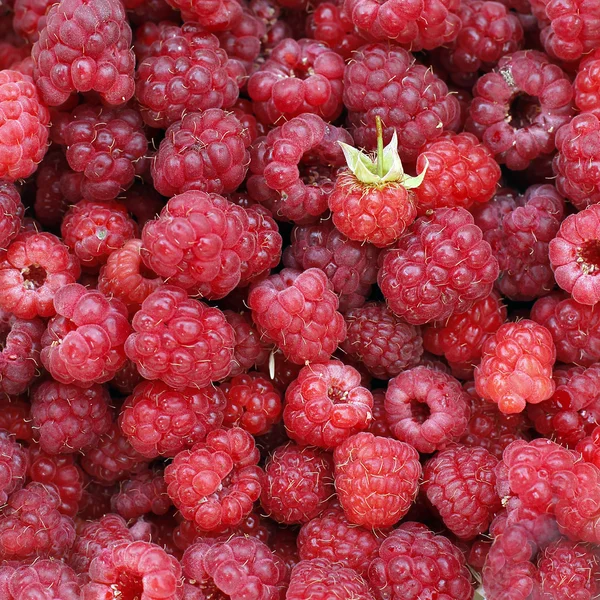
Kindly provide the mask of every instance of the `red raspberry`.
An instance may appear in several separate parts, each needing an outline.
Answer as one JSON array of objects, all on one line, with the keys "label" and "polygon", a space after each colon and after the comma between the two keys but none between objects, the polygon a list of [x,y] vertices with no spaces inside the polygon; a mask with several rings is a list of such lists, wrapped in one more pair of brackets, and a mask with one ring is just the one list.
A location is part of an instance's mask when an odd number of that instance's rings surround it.
[{"label": "red raspberry", "polygon": [[134,185],[126,191],[123,195],[119,196],[119,202],[125,206],[140,228],[144,226],[147,221],[154,219],[157,214],[161,211],[165,204],[165,200],[150,184],[134,183]]},{"label": "red raspberry", "polygon": [[371,392],[362,386],[360,373],[355,369],[336,360],[331,360],[322,364],[311,364],[302,368],[296,380],[290,384],[286,391],[283,417],[287,433],[291,439],[302,445],[311,445],[330,450],[338,446],[352,435],[368,428],[372,418],[373,398]]},{"label": "red raspberry", "polygon": [[583,113],[591,113],[600,118],[600,54],[597,50],[583,58],[579,65],[578,71],[574,83],[574,98],[576,106]]},{"label": "red raspberry", "polygon": [[11,183],[4,181],[0,183],[0,248],[6,249],[11,241],[17,236],[21,228],[24,214],[24,207],[21,201],[18,189]]},{"label": "red raspberry", "polygon": [[253,503],[260,497],[263,472],[257,465],[259,458],[259,452],[251,435],[238,427],[227,430],[220,429],[210,432],[207,436],[206,441],[195,444],[191,450],[183,450],[176,455],[172,463],[166,467],[164,476],[168,487],[168,494],[184,518],[193,521],[201,528],[208,531],[235,526],[251,512]]},{"label": "red raspberry", "polygon": [[144,380],[139,373],[135,364],[131,360],[127,359],[124,366],[116,373],[109,383],[110,387],[118,392],[121,396],[127,396],[131,394],[136,386]]},{"label": "red raspberry", "polygon": [[9,497],[12,493],[21,488],[24,482],[29,461],[27,453],[9,432],[4,430],[0,430],[0,504],[5,505]]},{"label": "red raspberry", "polygon": [[268,458],[265,467],[266,476],[261,495],[261,505],[270,517],[279,523],[288,524],[306,523],[322,513],[334,491],[333,484],[333,466],[330,454],[316,448],[306,447],[302,448],[289,442],[287,445],[278,447]]},{"label": "red raspberry", "polygon": [[514,323],[507,323],[501,326],[494,335],[485,342],[482,349],[482,359],[475,371],[476,392],[484,399],[498,404],[500,411],[507,414],[522,412],[528,403],[535,404],[549,399],[555,391],[555,384],[552,378],[552,368],[556,358],[556,349],[549,330],[533,321],[525,319]]},{"label": "red raspberry", "polygon": [[465,433],[470,414],[470,399],[457,380],[449,375],[424,366],[418,366],[401,373],[390,381],[385,395],[385,408],[390,429],[395,437],[412,445],[420,452],[429,453],[444,449],[450,442],[457,441]]},{"label": "red raspberry", "polygon": [[50,317],[56,314],[53,302],[54,295],[61,288],[76,281],[80,274],[79,261],[70,254],[67,247],[54,235],[47,233],[25,232],[17,236],[0,260],[0,289],[4,290],[0,297],[0,308],[13,313],[17,318],[32,319],[37,316]]},{"label": "red raspberry", "polygon": [[273,347],[269,343],[262,340],[257,331],[251,317],[250,313],[246,312],[239,313],[229,310],[225,310],[224,313],[228,323],[232,326],[235,336],[234,355],[232,361],[232,365],[230,376],[234,377],[242,374],[254,367],[259,367],[265,365],[269,359],[269,355]]},{"label": "red raspberry", "polygon": [[185,21],[192,21],[200,23],[205,30],[216,32],[230,30],[238,24],[242,17],[243,13],[241,4],[236,0],[218,0],[216,3],[209,0],[167,0],[168,4],[174,8],[181,11],[181,14]]},{"label": "red raspberry", "polygon": [[46,16],[46,25],[40,32],[39,40],[33,45],[32,54],[34,62],[34,78],[45,103],[50,106],[57,106],[63,103],[75,92],[97,91],[107,104],[118,105],[127,102],[134,94],[134,72],[135,58],[131,46],[131,30],[126,18],[123,5],[115,0],[64,0],[61,4],[52,6]]},{"label": "red raspberry", "polygon": [[580,453],[585,461],[594,464],[600,468],[600,427],[595,427],[591,432],[591,434],[585,437],[578,442],[576,446],[576,451]]},{"label": "red raspberry", "polygon": [[188,22],[182,26],[168,25],[161,29],[159,38],[149,47],[148,54],[138,65],[137,72],[136,97],[140,104],[140,108],[143,119],[149,126],[166,128],[183,117],[187,113],[202,111],[211,108],[229,108],[234,105],[238,97],[239,90],[236,78],[243,69],[241,65],[229,60],[225,51],[220,48],[218,39],[214,35],[205,32],[199,24]]},{"label": "red raspberry", "polygon": [[48,10],[53,4],[48,0],[15,0],[14,5],[13,27],[15,32],[21,37],[32,43],[36,42],[39,38],[39,32],[46,26],[46,14]]},{"label": "red raspberry", "polygon": [[252,286],[248,296],[248,305],[252,311],[252,317],[261,335],[273,340],[291,362],[298,364],[327,361],[338,345],[345,338],[346,330],[342,315],[338,311],[338,298],[331,290],[331,285],[323,272],[315,268],[310,268],[302,272],[290,269],[285,269]]},{"label": "red raspberry", "polygon": [[87,520],[98,519],[111,512],[110,501],[112,496],[119,490],[115,483],[105,484],[93,481],[87,473],[84,473],[84,481],[85,485],[78,513],[78,518]]},{"label": "red raspberry", "polygon": [[466,130],[476,134],[490,150],[498,162],[513,170],[524,170],[534,158],[553,153],[556,130],[570,120],[573,113],[572,97],[573,90],[567,75],[557,66],[551,63],[547,56],[540,52],[528,50],[514,53],[501,58],[495,71],[480,77],[474,89],[474,98],[470,108],[470,115],[465,126]]},{"label": "red raspberry", "polygon": [[340,114],[343,107],[342,98],[343,89],[344,61],[342,57],[324,44],[314,40],[302,39],[298,41],[290,38],[281,41],[271,52],[267,60],[248,80],[248,93],[253,102],[253,106],[256,117],[264,124],[273,124],[282,119],[289,119],[304,113],[316,113],[326,121],[334,121]]},{"label": "red raspberry", "polygon": [[[18,38],[13,28],[9,25],[9,31],[2,31],[3,38],[0,42],[0,70],[10,69],[15,70],[19,70],[18,65],[25,59],[30,56],[31,47],[26,45],[22,45],[22,39]],[[2,17],[5,22],[11,21],[11,13],[5,13]],[[6,41],[6,36],[14,37],[14,41]]]},{"label": "red raspberry", "polygon": [[382,302],[370,302],[362,307],[349,310],[345,315],[347,330],[347,337],[340,346],[350,359],[360,361],[374,377],[381,379],[387,379],[396,375],[408,368],[415,366],[419,363],[423,350],[423,343],[419,328],[405,323],[400,319]]},{"label": "red raspberry", "polygon": [[159,379],[172,387],[180,389],[192,386],[200,388],[227,376],[231,368],[235,338],[234,330],[227,322],[220,309],[210,307],[188,296],[184,290],[175,286],[161,286],[144,300],[140,309],[132,319],[133,332],[126,341],[125,348],[128,357],[137,364],[140,374],[147,379]]},{"label": "red raspberry", "polygon": [[126,519],[135,519],[145,514],[150,513],[161,515],[165,514],[171,506],[171,501],[167,493],[167,487],[162,473],[155,473],[151,471],[146,471],[136,475],[131,479],[122,482],[118,494],[112,497],[111,502],[114,511]]},{"label": "red raspberry", "polygon": [[[372,562],[369,571],[369,581],[382,597],[391,600],[402,600],[407,592],[415,591],[414,597],[438,597],[450,600],[465,600],[474,597],[470,574],[466,566],[464,557],[458,548],[444,536],[437,535],[421,523],[404,522],[383,541],[379,549],[379,557]],[[421,568],[427,563],[427,568]]]},{"label": "red raspberry", "polygon": [[30,78],[17,71],[3,70],[0,74],[0,101],[2,105],[2,118],[0,125],[0,179],[11,182],[26,178],[34,173],[46,152],[48,139],[49,111],[40,100],[36,86]]},{"label": "red raspberry", "polygon": [[178,391],[173,390],[160,381],[145,381],[137,385],[123,406],[119,418],[119,425],[133,448],[142,455],[150,459],[160,456],[171,457],[198,442],[204,441],[209,432],[221,426],[227,402],[222,391],[212,385],[201,389],[189,388]]},{"label": "red raspberry", "polygon": [[63,384],[52,380],[46,380],[34,389],[31,395],[31,416],[39,435],[39,444],[43,451],[53,455],[74,453],[94,447],[102,435],[109,431],[112,423],[111,399],[107,390],[101,386],[96,384],[84,389],[76,385]]},{"label": "red raspberry", "polygon": [[460,539],[471,539],[482,533],[486,532],[492,519],[501,508],[501,503],[496,490],[496,480],[495,469],[499,460],[483,448],[472,448],[456,445],[437,454],[425,463],[423,488],[428,500],[438,511],[446,527]]},{"label": "red raspberry", "polygon": [[373,398],[373,419],[367,431],[377,436],[384,437],[393,437],[387,422],[384,403],[385,397],[385,390],[372,390]]},{"label": "red raspberry", "polygon": [[5,430],[15,437],[17,440],[32,443],[37,435],[32,426],[32,420],[30,414],[30,404],[18,397],[12,397],[4,395],[0,397],[0,430]]},{"label": "red raspberry", "polygon": [[190,113],[183,116],[182,120],[174,123],[168,128],[156,154],[152,162],[151,173],[156,190],[165,196],[169,197],[191,190],[198,190],[220,194],[234,192],[244,180],[249,162],[249,153],[247,149],[251,142],[250,133],[235,116],[217,108],[213,108],[200,113]]},{"label": "red raspberry", "polygon": [[[387,144],[392,138],[393,131],[397,131],[399,158],[409,163],[414,163],[427,142],[437,139],[459,116],[459,104],[455,97],[449,93],[446,84],[425,66],[416,64],[412,54],[396,46],[386,46],[382,44],[372,44],[364,47],[355,53],[346,67],[344,78],[344,103],[348,110],[352,133],[357,146],[372,150],[377,146],[376,115],[380,117],[384,127],[384,140]],[[388,0],[382,5],[372,2],[377,8],[388,5],[396,0]],[[442,4],[433,2],[432,8]]]}]

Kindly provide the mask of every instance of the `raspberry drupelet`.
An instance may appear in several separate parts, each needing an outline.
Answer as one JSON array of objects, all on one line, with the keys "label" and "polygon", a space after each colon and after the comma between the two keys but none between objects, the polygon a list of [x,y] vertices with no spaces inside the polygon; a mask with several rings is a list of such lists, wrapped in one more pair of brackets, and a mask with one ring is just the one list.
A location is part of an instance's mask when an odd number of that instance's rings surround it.
[{"label": "raspberry drupelet", "polygon": [[52,6],[46,16],[46,23],[32,49],[34,64],[34,78],[44,101],[49,106],[57,106],[65,102],[75,92],[97,92],[108,105],[119,105],[128,101],[134,94],[134,74],[135,58],[131,46],[132,36],[123,5],[118,0],[65,0]]},{"label": "raspberry drupelet", "polygon": [[16,441],[15,436],[2,429],[0,432],[0,503],[4,506],[11,494],[23,486],[29,463],[29,457],[27,451]]},{"label": "raspberry drupelet", "polygon": [[249,312],[238,313],[230,310],[223,311],[228,323],[232,326],[235,336],[235,342],[231,370],[229,376],[234,377],[242,374],[253,368],[266,365],[270,354],[273,349],[273,345],[262,339],[259,335]]},{"label": "raspberry drupelet", "polygon": [[21,228],[25,210],[21,200],[19,192],[15,185],[5,181],[0,181],[0,249],[6,249],[11,241],[17,236]]},{"label": "raspberry drupelet", "polygon": [[121,483],[119,492],[111,498],[111,505],[116,512],[126,519],[134,519],[149,513],[160,515],[166,514],[171,506],[171,501],[167,493],[167,487],[162,473],[150,471],[144,471]]}]

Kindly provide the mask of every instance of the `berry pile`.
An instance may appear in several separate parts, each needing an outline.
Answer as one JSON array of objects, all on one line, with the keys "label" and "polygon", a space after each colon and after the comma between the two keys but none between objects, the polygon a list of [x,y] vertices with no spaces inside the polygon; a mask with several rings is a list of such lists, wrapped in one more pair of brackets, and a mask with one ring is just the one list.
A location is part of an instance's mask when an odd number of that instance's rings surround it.
[{"label": "berry pile", "polygon": [[0,600],[600,600],[600,10],[590,0],[0,0]]}]

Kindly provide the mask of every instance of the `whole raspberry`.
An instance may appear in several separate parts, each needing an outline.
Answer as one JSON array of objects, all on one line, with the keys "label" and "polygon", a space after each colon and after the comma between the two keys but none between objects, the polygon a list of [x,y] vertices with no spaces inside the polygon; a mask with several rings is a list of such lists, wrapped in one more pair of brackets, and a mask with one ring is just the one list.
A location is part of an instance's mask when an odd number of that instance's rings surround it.
[{"label": "whole raspberry", "polygon": [[422,490],[441,516],[445,526],[460,539],[471,539],[482,533],[486,532],[492,519],[501,508],[501,503],[496,490],[496,480],[495,469],[499,460],[483,448],[472,448],[456,445],[437,454],[425,464]]},{"label": "whole raspberry", "polygon": [[322,513],[334,492],[333,481],[333,467],[331,455],[317,448],[303,447],[290,443],[279,447],[268,457],[265,467],[266,474],[261,496],[261,506],[271,518],[280,523],[287,524],[305,523]]},{"label": "whole raspberry", "polygon": [[374,377],[381,379],[387,379],[396,375],[406,369],[417,365],[423,352],[423,343],[419,328],[405,323],[399,318],[382,302],[371,302],[359,308],[354,308],[346,312],[345,317],[347,329],[347,335],[341,346],[342,350],[353,360],[360,361]]},{"label": "whole raspberry", "polygon": [[87,389],[83,389],[77,385],[65,384],[50,380],[46,380],[36,387],[31,393],[31,416],[39,435],[39,442],[41,449],[51,455],[74,453],[94,447],[102,435],[109,431],[112,421],[111,400],[108,391],[97,383]]},{"label": "whole raspberry", "polygon": [[283,256],[284,265],[288,268],[303,270],[315,267],[325,272],[335,291],[340,297],[340,311],[363,305],[366,297],[370,295],[371,287],[377,280],[377,262],[379,251],[374,246],[350,240],[338,231],[330,220],[323,220],[318,223],[311,225],[297,226],[292,230],[291,241]]},{"label": "whole raspberry", "polygon": [[[379,557],[372,562],[369,571],[369,581],[372,587],[378,590],[381,597],[391,600],[402,600],[407,590],[414,591],[414,597],[446,598],[450,600],[470,600],[474,597],[470,574],[466,566],[464,557],[458,548],[444,536],[437,535],[421,523],[405,522],[390,534],[382,543],[379,549]],[[421,568],[427,563],[427,568]]]},{"label": "whole raspberry", "polygon": [[573,113],[572,97],[574,91],[566,74],[543,53],[531,50],[517,52],[503,57],[494,71],[481,77],[474,88],[474,98],[470,108],[470,114],[465,126],[466,130],[476,134],[490,150],[497,161],[512,170],[522,170],[528,167],[532,160],[542,155],[553,154],[556,130],[570,120]]},{"label": "whole raspberry", "polygon": [[235,336],[235,342],[230,376],[234,377],[246,372],[253,367],[260,367],[266,364],[269,359],[269,355],[273,348],[272,344],[262,340],[257,331],[249,312],[236,313],[230,310],[223,310],[228,323],[232,326]]},{"label": "whole raspberry", "polygon": [[176,455],[172,463],[166,467],[164,476],[168,487],[169,496],[184,518],[193,521],[201,528],[208,531],[235,526],[251,512],[253,503],[259,498],[264,474],[261,468],[257,466],[260,455],[251,435],[238,427],[227,430],[219,429],[210,432],[206,437],[206,441],[195,444],[190,450],[183,450]]},{"label": "whole raspberry", "polygon": [[0,259],[0,289],[4,290],[0,297],[0,308],[13,313],[17,318],[32,319],[37,316],[50,317],[56,314],[53,299],[56,292],[63,287],[76,281],[80,274],[79,262],[59,239],[50,233],[38,233],[29,231],[19,234]]},{"label": "whole raspberry", "polygon": [[431,215],[418,218],[398,241],[394,247],[383,255],[382,265],[378,277],[380,287],[392,311],[411,324],[423,324],[428,322],[445,320],[454,313],[468,312],[476,301],[488,296],[498,275],[498,262],[492,254],[491,246],[483,238],[482,232],[474,223],[472,215],[463,208],[443,208],[435,210]]},{"label": "whole raspberry", "polygon": [[393,526],[407,513],[417,494],[422,471],[417,451],[410,445],[394,439],[374,436],[370,433],[362,432],[351,437],[334,449],[335,483],[339,501],[349,522],[369,528],[385,528]]},{"label": "whole raspberry", "polygon": [[168,128],[153,159],[151,169],[153,183],[158,192],[169,197],[191,190],[198,190],[220,194],[234,192],[244,180],[250,158],[247,148],[252,141],[249,132],[235,116],[218,108],[213,108],[200,113],[190,113],[183,116],[182,120],[174,123]]},{"label": "whole raspberry", "polygon": [[133,332],[126,341],[125,348],[128,357],[136,364],[141,375],[147,379],[159,379],[175,389],[190,387],[203,388],[212,381],[217,381],[227,376],[231,368],[235,338],[234,331],[219,309],[210,307],[192,298],[181,288],[166,285],[160,287],[146,298],[132,320]]},{"label": "whole raspberry", "polygon": [[57,291],[54,298],[54,304],[57,314],[48,324],[48,327],[42,338],[41,361],[55,380],[68,384],[75,383],[83,387],[88,387],[95,383],[103,383],[110,380],[125,363],[126,359],[124,345],[131,330],[127,316],[127,309],[119,299],[107,298],[98,290],[89,290],[80,284],[70,284]]},{"label": "whole raspberry", "polygon": [[0,432],[0,504],[5,505],[10,495],[16,490],[20,489],[25,481],[25,477],[29,462],[29,459],[26,451],[15,439],[9,432],[2,429]]},{"label": "whole raspberry", "polygon": [[[427,67],[415,63],[412,54],[396,46],[373,44],[364,47],[357,51],[346,67],[344,75],[344,103],[348,110],[352,133],[357,146],[372,150],[377,146],[376,116],[380,117],[384,127],[384,141],[389,143],[395,130],[397,134],[400,158],[409,163],[414,163],[427,142],[434,140],[447,130],[459,114],[459,104],[455,97],[449,93],[446,84]],[[396,0],[388,0],[382,4],[369,0],[374,7],[386,6]],[[432,7],[438,6],[442,3],[432,3]]]},{"label": "whole raspberry", "polygon": [[301,369],[297,379],[290,384],[286,391],[283,417],[287,433],[291,439],[302,445],[311,445],[331,450],[354,434],[367,429],[372,418],[373,397],[370,391],[361,386],[361,376],[357,370],[336,360],[331,360],[322,364],[308,365]]},{"label": "whole raspberry", "polygon": [[4,395],[0,397],[0,430],[5,430],[14,436],[17,440],[29,443],[33,442],[37,435],[32,426],[32,420],[30,414],[30,403],[19,397],[12,397]]},{"label": "whole raspberry", "polygon": [[0,182],[0,248],[6,249],[11,241],[17,236],[21,228],[24,214],[24,208],[18,190],[14,184],[4,181]]},{"label": "whole raspberry", "polygon": [[385,409],[390,429],[395,437],[414,446],[419,452],[428,453],[444,449],[450,443],[457,440],[465,433],[470,414],[468,393],[464,392],[459,382],[451,376],[424,366],[418,366],[401,373],[390,381],[385,395]]},{"label": "whole raspberry", "polygon": [[198,23],[187,22],[182,26],[168,25],[160,30],[158,39],[149,47],[147,56],[138,65],[136,76],[136,97],[140,104],[141,113],[145,123],[152,127],[166,128],[183,117],[187,113],[206,110],[210,108],[229,108],[234,105],[238,97],[239,90],[236,78],[243,70],[242,66],[229,60],[225,51],[220,48],[218,39],[214,35],[205,32]]},{"label": "whole raspberry", "polygon": [[63,103],[75,92],[96,91],[108,105],[117,105],[127,102],[134,94],[134,72],[135,58],[131,46],[131,30],[122,4],[116,0],[64,0],[50,8],[46,16],[46,23],[32,49],[34,64],[34,78],[45,103],[50,106],[57,106]]},{"label": "whole raspberry", "polygon": [[171,508],[171,501],[167,493],[167,487],[162,473],[155,473],[151,471],[146,471],[136,475],[131,479],[121,482],[120,491],[110,500],[114,511],[126,519],[134,519],[148,513],[163,515]]},{"label": "whole raspberry", "polygon": [[160,456],[171,457],[198,442],[204,441],[209,432],[221,426],[226,408],[226,400],[222,391],[218,388],[211,386],[199,389],[189,388],[178,391],[173,390],[160,381],[145,381],[137,385],[123,406],[119,418],[120,428],[134,449],[142,455],[150,459]]},{"label": "whole raspberry", "polygon": [[243,8],[243,13],[240,21],[226,30],[218,34],[219,39],[221,46],[227,53],[230,58],[238,60],[243,66],[247,76],[251,75],[255,68],[255,64],[261,53],[262,45],[262,41],[266,36],[266,31],[267,27],[265,22],[254,14],[250,8]]},{"label": "whole raspberry", "polygon": [[576,77],[573,84],[574,90],[574,99],[576,107],[583,113],[591,113],[600,117],[600,53],[596,50],[582,59],[580,63]]},{"label": "whole raspberry", "polygon": [[555,391],[555,384],[552,378],[552,370],[556,357],[556,349],[550,333],[546,328],[533,321],[525,319],[517,322],[504,324],[483,344],[481,361],[475,371],[476,392],[484,399],[498,404],[500,411],[507,414],[522,412],[528,403],[535,404],[549,399]]},{"label": "whole raspberry", "polygon": [[331,285],[323,272],[315,267],[302,272],[291,269],[285,269],[252,286],[248,296],[248,305],[252,311],[252,317],[258,328],[260,334],[274,341],[291,362],[298,364],[327,361],[338,345],[345,338],[346,330],[342,315],[338,311],[338,298],[331,290]]},{"label": "whole raspberry", "polygon": [[47,151],[48,129],[50,114],[44,103],[40,100],[36,86],[30,78],[17,71],[3,70],[0,74],[0,133],[0,179],[11,182],[26,178],[34,172]]}]

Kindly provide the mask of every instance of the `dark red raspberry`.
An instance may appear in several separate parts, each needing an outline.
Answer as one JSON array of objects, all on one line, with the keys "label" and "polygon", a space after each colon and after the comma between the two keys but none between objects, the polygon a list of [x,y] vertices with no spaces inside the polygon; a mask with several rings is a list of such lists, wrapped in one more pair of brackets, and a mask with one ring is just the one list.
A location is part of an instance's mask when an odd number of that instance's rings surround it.
[{"label": "dark red raspberry", "polygon": [[8,431],[0,430],[0,504],[5,505],[9,497],[12,493],[21,488],[25,481],[26,472],[29,464],[29,458],[25,450]]},{"label": "dark red raspberry", "polygon": [[443,208],[435,210],[432,215],[418,218],[398,241],[394,248],[383,254],[382,267],[378,276],[379,285],[392,311],[410,323],[417,324],[445,320],[454,313],[468,312],[476,301],[488,296],[498,275],[498,264],[488,243],[483,240],[482,232],[474,223],[472,215],[463,208]]},{"label": "dark red raspberry", "polygon": [[253,504],[259,498],[264,474],[261,468],[257,466],[260,456],[251,435],[242,429],[236,427],[228,430],[218,429],[210,432],[207,436],[206,441],[195,444],[191,450],[183,450],[176,455],[172,463],[166,467],[164,476],[168,487],[168,493],[171,499],[184,518],[193,521],[201,528],[208,531],[222,529],[237,525],[251,512]]},{"label": "dark red raspberry", "polygon": [[30,414],[30,404],[26,401],[18,397],[12,397],[4,395],[0,397],[0,429],[6,430],[18,440],[32,443],[37,436],[37,432],[33,430],[32,421]]},{"label": "dark red raspberry", "polygon": [[451,376],[424,366],[418,366],[401,373],[389,382],[385,398],[385,408],[390,429],[395,437],[414,446],[419,452],[428,453],[443,449],[450,443],[457,440],[465,433],[470,414],[468,394],[463,390],[459,382]]},{"label": "dark red raspberry", "polygon": [[386,416],[384,403],[385,399],[385,390],[377,389],[372,391],[373,397],[373,419],[367,431],[377,436],[384,437],[393,437],[388,424]]},{"label": "dark red raspberry", "polygon": [[6,249],[11,241],[15,238],[20,231],[24,215],[24,208],[18,190],[14,184],[4,181],[0,182],[0,248]]},{"label": "dark red raspberry", "polygon": [[475,371],[476,392],[484,399],[498,404],[500,411],[507,414],[522,412],[528,403],[535,404],[549,399],[555,391],[555,384],[552,378],[552,370],[556,357],[556,349],[549,330],[533,321],[526,319],[517,322],[504,324],[483,344],[481,361]]},{"label": "dark red raspberry", "polygon": [[226,405],[226,400],[222,391],[218,388],[211,386],[199,389],[191,388],[175,391],[160,381],[144,381],[138,385],[123,406],[119,418],[119,424],[125,436],[137,452],[150,459],[160,456],[171,457],[198,442],[204,441],[209,432],[221,426]]},{"label": "dark red raspberry", "polygon": [[135,59],[131,46],[131,30],[122,4],[116,0],[65,0],[60,7],[53,5],[47,13],[45,26],[40,32],[39,40],[33,45],[32,54],[34,62],[34,78],[46,105],[57,106],[63,103],[75,92],[97,91],[107,104],[119,105],[129,100],[134,94],[134,71]]},{"label": "dark red raspberry", "polygon": [[528,50],[518,52],[502,57],[494,71],[481,77],[474,88],[474,98],[470,108],[470,115],[465,126],[466,130],[476,134],[490,150],[498,162],[513,170],[524,170],[534,158],[553,153],[556,130],[569,121],[573,113],[572,97],[573,88],[566,74],[556,65],[552,64],[547,56],[540,52]]},{"label": "dark red raspberry", "polygon": [[162,195],[169,197],[191,190],[198,190],[220,194],[234,192],[245,178],[250,156],[247,149],[251,142],[250,133],[234,115],[217,108],[213,108],[200,113],[190,113],[183,116],[182,120],[174,123],[168,128],[156,154],[153,159],[151,169],[154,186]]},{"label": "dark red raspberry", "polygon": [[346,335],[346,330],[343,316],[337,311],[338,301],[325,274],[320,269],[310,268],[303,272],[290,269],[285,269],[252,286],[248,296],[248,305],[252,311],[252,317],[258,328],[260,334],[274,341],[291,363],[326,362]]},{"label": "dark red raspberry", "polygon": [[119,196],[118,201],[125,206],[140,228],[144,226],[147,221],[154,219],[165,205],[165,199],[159,195],[150,183],[134,183],[134,185],[126,191],[123,195]]},{"label": "dark red raspberry", "polygon": [[206,0],[168,0],[168,4],[174,8],[180,10],[185,21],[192,22],[199,22],[205,30],[217,32],[229,30],[237,25],[241,20],[243,13],[241,4],[236,0],[217,0],[217,2]]},{"label": "dark red raspberry", "polygon": [[249,8],[243,8],[243,13],[240,21],[236,24],[228,28],[218,35],[221,46],[227,53],[230,58],[238,60],[243,66],[248,76],[254,71],[256,62],[261,52],[262,45],[262,41],[266,36],[266,23],[255,15]]},{"label": "dark red raspberry", "polygon": [[171,501],[167,493],[167,487],[162,473],[155,473],[151,471],[144,471],[121,483],[119,493],[111,498],[111,504],[114,511],[126,519],[134,519],[148,513],[163,515],[171,508]]},{"label": "dark red raspberry", "polygon": [[422,471],[417,451],[410,445],[394,439],[374,436],[370,433],[362,432],[351,437],[334,449],[335,484],[339,500],[346,516],[350,522],[370,529],[391,527],[399,521],[408,511],[417,494]]},{"label": "dark red raspberry", "polygon": [[50,317],[56,314],[53,302],[54,295],[61,288],[76,281],[80,274],[79,262],[58,238],[49,233],[23,232],[10,245],[7,251],[0,260],[0,289],[4,290],[0,297],[0,308],[13,313],[17,318],[30,319],[38,316]]},{"label": "dark red raspberry", "polygon": [[[379,557],[372,562],[369,571],[369,581],[372,587],[378,590],[381,597],[391,600],[401,600],[407,591],[415,591],[415,599],[420,594],[426,596],[445,598],[449,600],[464,600],[474,597],[470,574],[467,568],[463,554],[445,537],[434,533],[421,523],[407,522],[402,524],[383,541],[379,549]],[[426,564],[427,568],[420,568]]]},{"label": "dark red raspberry", "polygon": [[235,336],[235,343],[230,376],[234,377],[242,374],[254,367],[260,367],[266,364],[273,346],[267,342],[261,339],[252,320],[250,313],[246,312],[239,313],[228,310],[223,310],[228,323],[232,326]]},{"label": "dark red raspberry", "polygon": [[46,21],[46,14],[48,10],[53,4],[49,0],[15,0],[14,5],[13,27],[15,32],[21,37],[32,43],[36,42],[39,38],[39,32],[45,27]]},{"label": "dark red raspberry", "polygon": [[133,332],[126,341],[125,348],[128,357],[137,364],[140,374],[147,379],[159,379],[172,387],[179,389],[191,386],[200,388],[226,377],[230,371],[236,334],[219,309],[210,307],[188,296],[184,290],[175,286],[161,286],[144,300],[140,309],[132,319]]},{"label": "dark red raspberry", "polygon": [[307,447],[302,448],[294,444],[290,443],[277,449],[268,457],[265,467],[266,476],[261,495],[261,505],[270,517],[279,523],[288,524],[306,523],[323,512],[330,498],[334,493],[333,480],[333,464],[331,455],[319,449]]},{"label": "dark red raspberry", "polygon": [[137,72],[136,97],[140,104],[141,113],[144,120],[149,126],[166,128],[183,117],[187,113],[206,110],[210,108],[229,108],[234,105],[238,97],[239,91],[236,79],[243,71],[241,64],[229,60],[225,51],[220,48],[218,39],[214,35],[205,32],[198,23],[188,22],[182,26],[168,25],[160,30],[158,39],[148,48],[148,55],[138,64]]},{"label": "dark red raspberry", "polygon": [[600,427],[596,426],[591,432],[592,433],[579,441],[576,447],[577,452],[581,453],[583,460],[584,460],[593,464],[600,468]]},{"label": "dark red raspberry", "polygon": [[0,179],[11,182],[26,178],[34,173],[46,152],[47,148],[50,114],[44,103],[41,102],[36,86],[30,78],[17,71],[3,70],[0,74],[0,102],[2,106],[0,126]]},{"label": "dark red raspberry", "polygon": [[573,84],[574,88],[574,98],[577,108],[583,113],[591,113],[599,117],[600,113],[600,53],[596,50],[589,55],[583,58],[579,65],[577,75]]},{"label": "dark red raspberry", "polygon": [[[18,65],[25,59],[30,56],[31,47],[27,45],[21,45],[23,40],[15,39],[13,43],[9,41],[5,41],[4,37],[0,44],[0,68],[3,70],[8,69],[15,70],[19,70]],[[10,21],[11,13],[7,13],[2,16],[4,21]],[[9,25],[10,32],[16,39],[16,33]],[[9,32],[2,32],[4,36]]]}]

